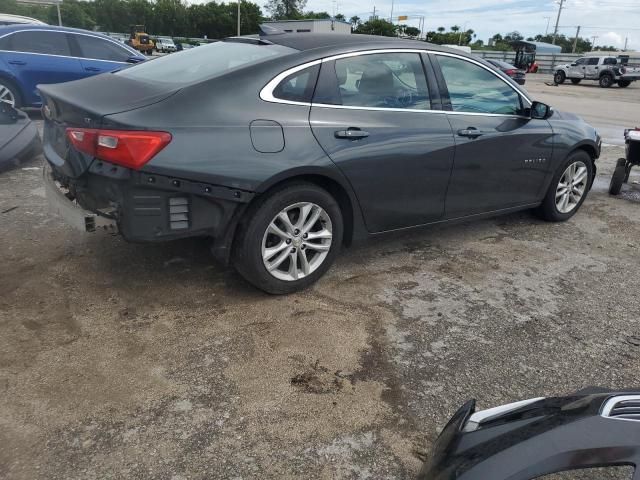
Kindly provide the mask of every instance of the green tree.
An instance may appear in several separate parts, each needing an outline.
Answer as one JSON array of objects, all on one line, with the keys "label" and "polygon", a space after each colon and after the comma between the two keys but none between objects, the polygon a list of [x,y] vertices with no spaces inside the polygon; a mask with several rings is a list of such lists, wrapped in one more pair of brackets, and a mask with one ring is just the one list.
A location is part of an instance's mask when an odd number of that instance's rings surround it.
[{"label": "green tree", "polygon": [[297,19],[301,18],[303,14],[302,12],[308,0],[269,0],[266,7],[274,20],[289,19]]},{"label": "green tree", "polygon": [[356,16],[352,16],[350,19],[350,23],[352,24],[352,30],[356,29],[361,22],[361,21],[360,17]]},{"label": "green tree", "polygon": [[346,17],[343,14],[339,13],[334,16],[335,20],[344,21],[346,21]]},{"label": "green tree", "polygon": [[354,31],[354,33],[359,34],[366,34],[384,36],[390,36],[388,37],[396,36],[396,26],[388,21],[381,19],[372,19],[359,25]]},{"label": "green tree", "polygon": [[437,28],[437,32],[440,33],[444,33],[446,29],[444,29],[446,28],[441,26]]},{"label": "green tree", "polygon": [[414,38],[420,35],[420,31],[421,30],[416,27],[409,26],[404,29],[404,34],[410,37]]}]

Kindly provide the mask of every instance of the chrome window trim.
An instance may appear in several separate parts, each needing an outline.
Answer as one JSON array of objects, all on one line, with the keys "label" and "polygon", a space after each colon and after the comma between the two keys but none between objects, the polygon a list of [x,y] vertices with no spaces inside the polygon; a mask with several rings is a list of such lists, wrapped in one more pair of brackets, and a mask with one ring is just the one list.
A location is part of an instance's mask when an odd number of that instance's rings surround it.
[{"label": "chrome window trim", "polygon": [[[126,45],[118,42],[112,39],[81,32],[65,31],[59,31],[47,29],[28,29],[24,30],[17,30],[0,35],[0,39],[19,33],[26,33],[36,31],[64,34],[79,35],[90,37],[109,42],[133,55],[139,55],[139,52],[130,48]],[[79,57],[68,55],[49,54],[33,52],[24,52],[13,50],[0,50],[0,52],[47,56],[63,58],[70,58],[82,60],[89,60],[123,64],[128,64],[128,62],[123,62],[93,58],[83,57]]]},{"label": "chrome window trim", "polygon": [[371,111],[389,111],[423,113],[435,113],[453,115],[486,116],[493,117],[530,118],[526,116],[514,114],[505,114],[470,112],[424,109],[410,109],[375,107],[365,107],[338,105],[308,102],[300,102],[281,99],[274,97],[273,92],[280,82],[292,74],[318,64],[345,58],[364,55],[386,53],[410,53],[442,55],[460,59],[476,65],[491,73],[511,88],[531,106],[532,101],[523,91],[511,84],[496,71],[473,59],[452,53],[423,49],[384,49],[366,50],[334,55],[302,64],[283,71],[266,84],[259,93],[261,99],[268,102],[300,106]]},{"label": "chrome window trim", "polygon": [[636,394],[634,395],[621,395],[612,397],[607,400],[601,409],[600,415],[603,417],[615,420],[622,421],[629,421],[638,422],[639,420],[624,418],[611,417],[610,414],[615,405],[619,403],[624,401],[633,400],[640,401],[640,395]]}]

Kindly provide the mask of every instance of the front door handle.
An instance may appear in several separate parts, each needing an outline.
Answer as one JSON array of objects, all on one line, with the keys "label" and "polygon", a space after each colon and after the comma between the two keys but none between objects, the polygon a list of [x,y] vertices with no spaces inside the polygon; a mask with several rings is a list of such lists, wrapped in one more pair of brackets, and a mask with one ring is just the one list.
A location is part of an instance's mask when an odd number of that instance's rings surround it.
[{"label": "front door handle", "polygon": [[101,71],[101,69],[96,67],[85,67],[85,70],[88,71],[93,72],[97,72]]},{"label": "front door handle", "polygon": [[368,137],[369,136],[369,132],[364,131],[354,127],[351,127],[345,130],[335,131],[335,138],[341,138],[353,140],[356,140]]},{"label": "front door handle", "polygon": [[467,127],[469,128],[465,129],[458,130],[457,134],[463,137],[476,138],[481,136],[485,133],[473,127]]},{"label": "front door handle", "polygon": [[22,66],[27,64],[26,63],[25,61],[15,60],[11,60],[7,63],[14,65],[18,65]]}]

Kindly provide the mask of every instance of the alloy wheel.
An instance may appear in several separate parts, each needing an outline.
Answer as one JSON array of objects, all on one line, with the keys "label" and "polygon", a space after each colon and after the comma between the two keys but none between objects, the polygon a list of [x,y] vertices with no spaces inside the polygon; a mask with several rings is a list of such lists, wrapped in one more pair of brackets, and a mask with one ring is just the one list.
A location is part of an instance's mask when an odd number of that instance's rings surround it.
[{"label": "alloy wheel", "polygon": [[10,89],[4,85],[0,84],[0,102],[6,103],[10,105],[11,107],[15,107],[15,99],[14,95]]},{"label": "alloy wheel", "polygon": [[333,235],[331,219],[324,209],[316,204],[308,202],[300,202],[289,206],[282,210],[272,219],[265,232],[262,242],[262,257],[265,268],[272,276],[285,281],[296,281],[309,275],[319,268],[326,258],[331,248]]},{"label": "alloy wheel", "polygon": [[556,207],[559,212],[563,214],[569,213],[575,209],[580,202],[587,189],[588,175],[588,169],[585,163],[580,160],[569,165],[564,172],[561,177],[558,184],[555,197]]}]

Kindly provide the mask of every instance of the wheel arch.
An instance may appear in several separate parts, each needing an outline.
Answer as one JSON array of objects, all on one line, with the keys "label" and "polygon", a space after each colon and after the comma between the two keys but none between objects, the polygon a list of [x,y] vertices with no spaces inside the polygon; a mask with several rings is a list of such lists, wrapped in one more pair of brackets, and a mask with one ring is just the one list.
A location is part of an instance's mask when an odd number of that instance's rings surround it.
[{"label": "wheel arch", "polygon": [[597,172],[596,160],[599,156],[597,145],[588,141],[584,141],[577,145],[568,152],[566,158],[575,153],[581,151],[586,153],[591,159],[592,166],[593,170],[593,174],[589,188],[590,189],[595,179]]},{"label": "wheel arch", "polygon": [[215,258],[225,265],[229,263],[234,244],[238,236],[240,226],[248,211],[265,196],[287,185],[298,182],[310,183],[326,190],[335,198],[342,212],[344,224],[343,245],[347,246],[367,236],[366,230],[359,203],[347,180],[339,174],[325,168],[303,168],[293,169],[275,176],[262,183],[257,190],[257,194],[251,201],[238,211],[223,237],[214,241],[212,252]]}]

